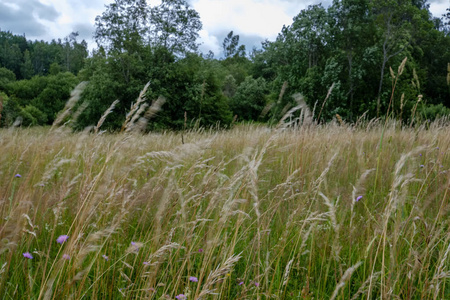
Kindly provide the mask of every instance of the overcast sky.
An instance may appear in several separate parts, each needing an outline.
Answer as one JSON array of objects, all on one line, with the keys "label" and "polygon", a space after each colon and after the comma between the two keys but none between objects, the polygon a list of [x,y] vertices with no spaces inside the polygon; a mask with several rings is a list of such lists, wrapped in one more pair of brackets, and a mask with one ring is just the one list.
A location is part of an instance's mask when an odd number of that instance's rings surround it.
[{"label": "overcast sky", "polygon": [[[290,25],[294,16],[309,5],[322,2],[326,8],[332,0],[319,1],[315,0],[188,0],[192,7],[199,13],[204,28],[200,33],[201,52],[207,53],[211,49],[218,57],[221,53],[221,44],[227,33],[233,30],[235,34],[239,34],[241,42],[247,46],[247,50],[251,50],[253,46],[259,47],[265,39],[274,40],[281,29],[283,25]],[[105,5],[114,1],[110,0],[0,0],[0,28],[4,31],[10,31],[16,34],[25,34],[27,39],[52,41],[52,39],[63,38],[74,31],[78,31],[81,39],[85,39],[91,49],[96,46],[92,40],[92,34],[94,30],[95,17],[105,11]],[[442,15],[449,6],[450,0],[430,0],[430,11],[436,16]],[[151,5],[159,3],[159,0],[150,0]]]}]

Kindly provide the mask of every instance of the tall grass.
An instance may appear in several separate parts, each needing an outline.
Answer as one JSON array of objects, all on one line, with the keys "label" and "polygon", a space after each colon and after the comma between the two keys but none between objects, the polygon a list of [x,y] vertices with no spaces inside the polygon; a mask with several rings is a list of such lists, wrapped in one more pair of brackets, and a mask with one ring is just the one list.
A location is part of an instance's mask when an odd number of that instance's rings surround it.
[{"label": "tall grass", "polygon": [[[0,130],[0,295],[5,299],[225,299],[449,299],[450,205],[450,182],[449,127],[439,122],[425,128],[403,128],[394,122],[379,125],[376,121],[355,127],[335,124],[298,127],[294,129],[269,129],[262,126],[238,126],[228,131],[191,131],[183,134],[167,133],[141,135],[131,132],[116,134],[73,133],[60,130],[11,128]],[[61,244],[56,239],[67,234],[67,240]],[[379,147],[382,130],[384,134],[383,148]],[[23,257],[28,252],[33,258]]]}]

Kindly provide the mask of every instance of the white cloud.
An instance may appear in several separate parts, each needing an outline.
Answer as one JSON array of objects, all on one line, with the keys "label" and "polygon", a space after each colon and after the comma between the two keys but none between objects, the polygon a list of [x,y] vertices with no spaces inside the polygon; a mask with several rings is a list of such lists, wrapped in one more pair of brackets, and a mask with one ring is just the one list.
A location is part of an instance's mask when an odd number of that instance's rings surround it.
[{"label": "white cloud", "polygon": [[434,17],[441,18],[444,13],[446,13],[446,8],[449,8],[450,6],[450,1],[441,0],[439,1],[434,1],[431,3],[430,4],[430,11],[433,15]]},{"label": "white cloud", "polygon": [[203,53],[207,54],[210,50],[216,54],[220,53],[221,49],[220,44],[217,37],[212,35],[210,35],[208,31],[203,29],[199,33],[201,46],[200,44],[199,50]]},{"label": "white cloud", "polygon": [[[292,18],[307,6],[307,2],[295,1],[290,2],[270,0],[195,0],[192,5],[194,9],[198,12],[203,23],[203,28],[207,32],[207,36],[215,36],[217,41],[213,46],[209,49],[218,54],[217,50],[221,50],[221,43],[226,34],[232,30],[241,37],[241,41],[245,43],[241,36],[256,36],[260,37],[260,41],[267,39],[273,40],[281,30],[283,25],[288,25],[292,23]],[[204,42],[203,35],[201,41],[206,43],[201,49],[206,49],[209,43]]]}]

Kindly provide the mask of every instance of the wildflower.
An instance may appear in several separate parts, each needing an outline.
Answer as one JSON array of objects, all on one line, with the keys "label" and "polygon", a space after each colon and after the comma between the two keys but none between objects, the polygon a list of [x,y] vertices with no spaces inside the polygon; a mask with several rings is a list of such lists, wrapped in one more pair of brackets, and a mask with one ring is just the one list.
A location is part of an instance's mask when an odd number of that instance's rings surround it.
[{"label": "wildflower", "polygon": [[356,202],[357,202],[362,199],[363,196],[361,195],[356,198]]},{"label": "wildflower", "polygon": [[420,156],[422,156],[421,152],[419,155]]},{"label": "wildflower", "polygon": [[139,244],[135,242],[132,241],[131,243],[131,247],[132,245],[135,249],[134,250],[135,253],[139,252]]},{"label": "wildflower", "polygon": [[227,273],[226,276],[229,277],[232,275],[229,273]]},{"label": "wildflower", "polygon": [[63,254],[62,258],[66,260],[70,260],[70,256],[67,254]]},{"label": "wildflower", "polygon": [[58,237],[56,241],[58,242],[56,243],[62,244],[68,240],[69,236],[67,235],[62,235]]},{"label": "wildflower", "polygon": [[109,259],[109,257],[105,255],[102,255],[102,256],[107,262]]},{"label": "wildflower", "polygon": [[244,284],[244,282],[242,280],[241,283],[240,281],[238,285],[240,285],[240,286]]},{"label": "wildflower", "polygon": [[180,300],[181,299],[186,299],[186,296],[184,294],[180,294],[175,297],[175,298]]},{"label": "wildflower", "polygon": [[204,251],[201,247],[198,251],[200,253],[202,253]]},{"label": "wildflower", "polygon": [[254,282],[255,286],[258,287],[259,285],[259,283],[258,282]]},{"label": "wildflower", "polygon": [[198,278],[192,276],[188,278],[190,279],[189,280],[192,282],[198,282]]},{"label": "wildflower", "polygon": [[149,265],[150,263],[146,261],[144,261],[143,264],[145,265]]},{"label": "wildflower", "polygon": [[16,174],[15,176],[16,178],[20,178],[23,177],[19,174]]},{"label": "wildflower", "polygon": [[420,168],[423,168],[424,166],[425,165],[420,165]]},{"label": "wildflower", "polygon": [[29,259],[33,259],[33,256],[30,254],[32,253],[27,252],[23,253],[23,255],[24,257]]}]

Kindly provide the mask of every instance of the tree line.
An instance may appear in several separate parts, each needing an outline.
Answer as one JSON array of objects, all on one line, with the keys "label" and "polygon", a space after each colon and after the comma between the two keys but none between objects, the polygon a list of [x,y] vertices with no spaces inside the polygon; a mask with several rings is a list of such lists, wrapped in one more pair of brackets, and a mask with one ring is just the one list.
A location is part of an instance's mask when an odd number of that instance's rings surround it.
[{"label": "tree line", "polygon": [[362,116],[369,118],[388,116],[408,122],[414,112],[425,120],[450,114],[450,58],[449,11],[441,18],[432,17],[426,0],[335,0],[327,9],[318,3],[300,11],[290,26],[284,26],[275,41],[262,41],[262,48],[249,51],[240,42],[239,35],[231,31],[223,40],[223,55],[217,59],[212,51],[206,54],[198,52],[198,38],[202,25],[199,14],[184,0],[163,0],[160,5],[151,6],[144,0],[114,0],[96,20],[95,40],[98,47],[89,55],[86,41],[78,42],[76,32],[61,40],[49,42],[27,40],[10,32],[0,31],[0,76],[1,126],[10,126],[19,119],[22,125],[51,125],[76,85],[84,80],[88,82],[75,109],[81,109],[76,122],[71,123],[75,129],[82,129],[97,122],[115,100],[119,100],[103,127],[112,130],[118,130],[145,85],[150,82],[145,95],[147,107],[161,95],[167,100],[162,108],[148,124],[148,130],[167,129],[180,129],[190,126],[228,126],[234,121],[276,122],[288,110],[295,105],[294,94],[300,93],[319,121],[327,122],[337,115],[350,123]]}]

